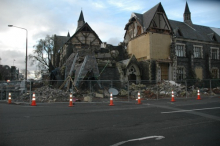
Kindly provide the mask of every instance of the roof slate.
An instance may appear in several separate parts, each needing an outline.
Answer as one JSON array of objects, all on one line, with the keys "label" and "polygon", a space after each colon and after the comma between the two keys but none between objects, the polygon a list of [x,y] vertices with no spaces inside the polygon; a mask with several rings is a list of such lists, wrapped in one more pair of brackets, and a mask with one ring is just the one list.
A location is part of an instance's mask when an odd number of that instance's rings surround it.
[{"label": "roof slate", "polygon": [[152,20],[157,10],[160,5],[162,6],[161,3],[159,3],[152,8],[143,14],[143,22],[144,26],[143,24],[144,28],[144,31],[149,27]]},{"label": "roof slate", "polygon": [[63,36],[59,36],[55,35],[54,38],[55,45],[58,50],[62,47],[63,47],[63,46],[67,41],[70,37]]},{"label": "roof slate", "polygon": [[171,20],[168,21],[170,22],[172,29],[173,27],[173,30],[179,29],[181,31],[182,35],[183,36],[178,36],[181,37],[189,39],[204,41],[212,42],[213,41],[210,36],[212,33],[216,38],[217,42],[220,42],[220,36],[217,34],[209,27],[198,25],[193,24],[191,28],[189,25],[185,24],[187,23]]},{"label": "roof slate", "polygon": [[[140,24],[141,24],[144,29],[145,32],[147,28],[148,29],[157,11],[161,11],[165,13],[165,12],[161,3],[162,2],[160,2],[149,10],[147,11],[143,14],[136,13],[132,13],[131,17],[135,17]],[[129,24],[132,19],[130,19],[125,28],[125,30],[127,29]]]}]

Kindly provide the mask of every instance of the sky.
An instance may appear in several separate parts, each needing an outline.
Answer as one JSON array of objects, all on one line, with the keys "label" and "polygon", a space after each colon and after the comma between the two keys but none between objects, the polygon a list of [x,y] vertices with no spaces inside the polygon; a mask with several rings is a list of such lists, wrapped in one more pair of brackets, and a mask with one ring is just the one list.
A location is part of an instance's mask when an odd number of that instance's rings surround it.
[{"label": "sky", "polygon": [[[179,21],[183,22],[183,15],[185,8],[186,0],[0,0],[0,64],[3,65],[15,66],[20,70],[25,70],[26,38],[26,30],[13,27],[8,27],[8,25],[12,25],[27,29],[28,31],[28,55],[33,53],[33,45],[36,45],[38,40],[44,39],[46,35],[53,35],[66,36],[69,31],[71,37],[76,30],[81,9],[84,15],[84,19],[97,34],[102,41],[114,45],[118,45],[119,42],[123,42],[124,33],[125,33],[124,27],[130,18],[133,12],[140,13],[142,14],[160,2],[165,10],[168,19]],[[220,28],[220,0],[189,0],[187,1],[191,14],[192,23],[211,27]],[[34,65],[30,65],[28,61],[28,71],[32,72],[37,69]]]}]

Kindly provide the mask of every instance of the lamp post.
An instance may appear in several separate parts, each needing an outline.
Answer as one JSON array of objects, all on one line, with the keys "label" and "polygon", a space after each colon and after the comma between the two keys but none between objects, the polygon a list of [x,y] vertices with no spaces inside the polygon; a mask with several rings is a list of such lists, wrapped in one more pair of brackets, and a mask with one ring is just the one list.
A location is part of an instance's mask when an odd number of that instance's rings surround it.
[{"label": "lamp post", "polygon": [[27,54],[28,40],[28,30],[27,29],[16,26],[12,25],[8,25],[8,27],[14,27],[26,30],[26,58],[25,62],[26,60],[25,74],[25,79],[27,82]]},{"label": "lamp post", "polygon": [[13,60],[13,67],[14,65],[14,61],[15,61],[17,60]]}]

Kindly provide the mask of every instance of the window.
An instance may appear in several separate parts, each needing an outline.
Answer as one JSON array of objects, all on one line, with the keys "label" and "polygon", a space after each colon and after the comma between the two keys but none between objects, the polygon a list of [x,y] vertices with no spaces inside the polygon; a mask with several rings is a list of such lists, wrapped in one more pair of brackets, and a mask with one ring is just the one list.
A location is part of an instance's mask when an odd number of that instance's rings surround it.
[{"label": "window", "polygon": [[176,51],[176,56],[181,57],[185,57],[185,45],[183,44],[177,44],[176,46],[175,53]]},{"label": "window", "polygon": [[181,36],[182,36],[182,31],[181,33],[180,29],[178,29],[178,35]]},{"label": "window", "polygon": [[219,48],[217,48],[211,47],[211,59],[215,59],[215,60],[219,59]]},{"label": "window", "polygon": [[137,26],[137,35],[140,35],[141,33],[141,26]]},{"label": "window", "polygon": [[177,80],[183,80],[185,77],[185,71],[184,67],[177,67],[177,72],[176,70],[177,76]]},{"label": "window", "polygon": [[219,78],[219,72],[218,68],[212,68],[212,74],[213,78]]},{"label": "window", "polygon": [[202,56],[202,46],[200,46],[194,45],[194,58],[202,58],[203,54]]},{"label": "window", "polygon": [[214,36],[213,34],[212,41],[217,41],[216,36],[215,38],[215,34]]}]

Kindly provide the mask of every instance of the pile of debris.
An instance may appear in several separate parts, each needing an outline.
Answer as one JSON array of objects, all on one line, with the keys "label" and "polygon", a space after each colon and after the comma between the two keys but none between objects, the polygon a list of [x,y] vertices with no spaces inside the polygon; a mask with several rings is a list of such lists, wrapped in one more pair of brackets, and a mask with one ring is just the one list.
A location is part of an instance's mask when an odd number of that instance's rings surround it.
[{"label": "pile of debris", "polygon": [[[50,86],[44,86],[40,88],[38,88],[34,91],[37,103],[38,102],[59,102],[63,101],[61,102],[69,101],[69,97],[70,97],[69,93],[58,89],[54,89],[49,87]],[[22,98],[23,101],[29,101],[30,97],[30,95],[28,94],[24,94],[20,96],[20,100]]]},{"label": "pile of debris", "polygon": [[220,94],[220,87],[215,88],[213,89],[213,93],[218,94]]},{"label": "pile of debris", "polygon": [[[129,85],[129,91],[128,90],[124,89],[121,89],[119,93],[120,96],[127,96],[129,92],[130,97],[135,99],[137,96],[138,92],[140,92],[142,98],[154,99],[159,98],[164,98],[171,97],[172,91],[174,92],[175,97],[183,97],[187,96],[188,97],[192,97],[197,95],[198,88],[193,87],[195,86],[188,87],[188,89],[186,89],[186,86],[179,84],[173,81],[164,81],[160,83],[155,85],[156,84],[152,85],[137,84],[131,83],[133,84]],[[208,88],[203,88],[201,89],[200,90],[200,94],[207,95],[211,95],[220,94],[220,88],[214,88],[212,93],[211,91],[211,94]]]}]

